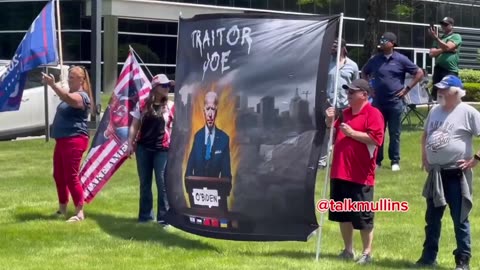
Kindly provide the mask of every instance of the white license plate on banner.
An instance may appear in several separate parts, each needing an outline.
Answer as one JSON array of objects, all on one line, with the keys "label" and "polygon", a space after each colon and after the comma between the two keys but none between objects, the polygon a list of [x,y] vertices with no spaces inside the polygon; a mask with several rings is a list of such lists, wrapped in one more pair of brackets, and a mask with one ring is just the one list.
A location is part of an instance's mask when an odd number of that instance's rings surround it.
[{"label": "white license plate on banner", "polygon": [[219,200],[222,198],[218,195],[218,191],[216,190],[204,188],[202,189],[196,189],[194,188],[192,193],[194,201],[194,204],[197,205],[207,206],[210,208],[213,206],[218,207],[219,205]]}]

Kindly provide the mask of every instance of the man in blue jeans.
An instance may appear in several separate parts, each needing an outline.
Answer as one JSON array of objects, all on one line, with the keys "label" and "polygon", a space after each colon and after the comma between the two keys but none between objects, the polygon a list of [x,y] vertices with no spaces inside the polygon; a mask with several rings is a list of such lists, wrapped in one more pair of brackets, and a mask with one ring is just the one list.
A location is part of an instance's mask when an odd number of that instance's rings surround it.
[{"label": "man in blue jeans", "polygon": [[450,209],[450,213],[454,226],[457,247],[454,251],[456,270],[468,270],[471,256],[470,226],[468,217],[472,207],[472,168],[476,166],[480,159],[480,151],[474,154],[473,149],[473,136],[480,136],[480,112],[471,106],[462,102],[461,98],[465,95],[465,91],[459,78],[453,75],[448,75],[440,82],[435,85],[438,89],[437,98],[439,105],[434,107],[430,112],[426,121],[422,138],[422,164],[428,174],[423,193],[427,203],[425,232],[426,236],[421,257],[417,262],[417,266],[433,266],[437,264],[436,259],[438,251],[441,228],[441,222],[447,203]]},{"label": "man in blue jeans", "polygon": [[[372,105],[378,108],[383,115],[386,127],[388,126],[390,141],[388,149],[389,157],[391,161],[391,167],[392,171],[400,171],[400,153],[401,117],[405,108],[404,97],[423,77],[423,71],[403,54],[394,51],[394,47],[398,45],[396,35],[390,32],[385,32],[380,39],[380,46],[381,52],[371,58],[363,67],[361,75],[363,79],[370,80],[374,89]],[[383,159],[383,148],[384,142],[379,149],[376,162],[379,168]],[[406,72],[414,76],[411,85],[405,85],[405,80]]]}]

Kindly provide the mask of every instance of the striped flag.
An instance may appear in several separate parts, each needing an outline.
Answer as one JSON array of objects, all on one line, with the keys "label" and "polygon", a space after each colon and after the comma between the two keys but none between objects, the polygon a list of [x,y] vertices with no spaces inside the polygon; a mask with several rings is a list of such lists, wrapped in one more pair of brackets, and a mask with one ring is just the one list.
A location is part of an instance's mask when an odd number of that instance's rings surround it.
[{"label": "striped flag", "polygon": [[11,111],[19,111],[28,72],[36,68],[41,65],[50,64],[56,64],[58,61],[58,56],[56,30],[54,7],[54,2],[50,0],[33,22],[27,32],[24,36],[7,68],[7,71],[0,76],[0,112]]},{"label": "striped flag", "polygon": [[90,149],[86,158],[81,166],[80,175],[85,197],[87,203],[92,201],[96,195],[109,180],[127,158],[128,136],[128,130],[132,120],[130,113],[137,106],[143,107],[151,89],[151,85],[137,61],[131,49],[123,67],[114,90],[110,99],[109,104],[103,116],[95,135]]}]

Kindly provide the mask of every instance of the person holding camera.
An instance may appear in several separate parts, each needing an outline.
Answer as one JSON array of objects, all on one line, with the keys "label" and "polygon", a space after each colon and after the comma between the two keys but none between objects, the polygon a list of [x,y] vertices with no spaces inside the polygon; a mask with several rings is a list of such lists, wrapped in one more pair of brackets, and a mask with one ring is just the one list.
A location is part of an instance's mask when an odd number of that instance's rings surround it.
[{"label": "person holding camera", "polygon": [[441,38],[432,23],[428,31],[430,35],[434,39],[433,46],[430,50],[429,57],[435,58],[436,62],[434,68],[432,82],[433,80],[432,94],[432,99],[436,101],[438,88],[435,85],[448,75],[453,75],[458,76],[459,72],[459,53],[462,42],[462,38],[460,34],[453,32],[454,20],[450,17],[444,17],[440,23],[443,33]]}]

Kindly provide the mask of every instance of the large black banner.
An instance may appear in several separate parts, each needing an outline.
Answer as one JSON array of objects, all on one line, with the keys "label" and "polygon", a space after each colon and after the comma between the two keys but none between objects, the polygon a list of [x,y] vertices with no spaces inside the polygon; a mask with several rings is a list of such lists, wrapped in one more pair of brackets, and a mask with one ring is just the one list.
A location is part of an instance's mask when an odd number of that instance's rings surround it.
[{"label": "large black banner", "polygon": [[198,235],[223,239],[256,241],[305,240],[318,228],[315,212],[314,191],[319,152],[325,132],[324,115],[326,96],[325,91],[332,44],[336,36],[339,20],[339,16],[329,17],[258,14],[210,14],[179,20],[175,97],[175,117],[168,163],[166,184],[170,207],[167,219],[169,223],[178,228]]}]

